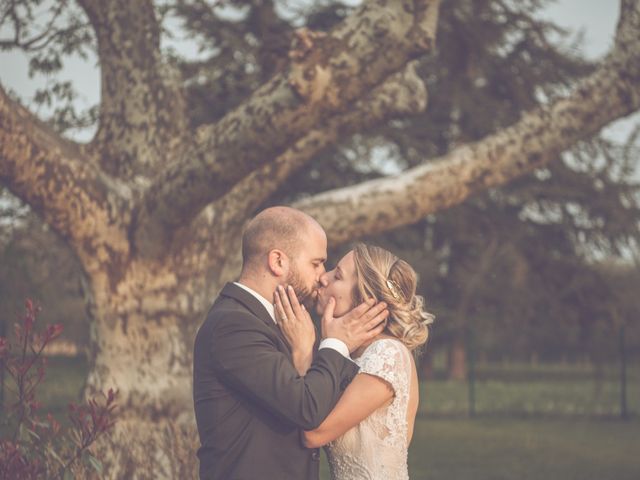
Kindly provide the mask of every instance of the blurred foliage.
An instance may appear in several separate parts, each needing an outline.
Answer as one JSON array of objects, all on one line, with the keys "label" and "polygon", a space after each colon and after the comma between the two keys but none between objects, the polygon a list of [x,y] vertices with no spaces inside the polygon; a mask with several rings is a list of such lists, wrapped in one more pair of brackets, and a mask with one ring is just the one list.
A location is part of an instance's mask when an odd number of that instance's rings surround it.
[{"label": "blurred foliage", "polygon": [[50,2],[40,0],[0,1],[0,30],[4,33],[0,37],[0,51],[5,51],[18,49],[26,53],[29,59],[29,77],[40,76],[47,79],[45,86],[38,89],[26,103],[30,103],[38,109],[44,108],[49,113],[47,119],[55,129],[63,133],[72,130],[77,130],[94,125],[97,120],[97,106],[78,112],[78,94],[71,82],[59,79],[56,75],[64,69],[64,60],[71,56],[77,56],[85,60],[89,59],[95,51],[95,40],[93,31],[82,9],[72,0],[58,0]]},{"label": "blurred foliage", "polygon": [[24,299],[30,297],[47,309],[41,314],[47,323],[62,323],[65,328],[65,338],[82,346],[88,343],[89,330],[82,291],[82,274],[80,264],[62,240],[52,232],[29,209],[14,198],[5,194],[0,196],[0,213],[4,211],[5,221],[0,227],[0,336],[5,335],[23,310]]}]

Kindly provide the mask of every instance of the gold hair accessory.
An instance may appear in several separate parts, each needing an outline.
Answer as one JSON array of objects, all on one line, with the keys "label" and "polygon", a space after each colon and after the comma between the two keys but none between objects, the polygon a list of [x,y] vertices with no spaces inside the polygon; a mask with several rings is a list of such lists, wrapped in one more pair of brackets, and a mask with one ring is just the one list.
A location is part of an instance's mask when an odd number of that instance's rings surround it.
[{"label": "gold hair accessory", "polygon": [[399,288],[399,287],[393,280],[387,279],[386,284],[389,289],[390,290],[392,295],[396,300],[400,300],[401,298],[398,292]]},{"label": "gold hair accessory", "polygon": [[428,326],[429,325],[433,324],[435,319],[435,315],[425,312],[425,317],[423,321],[423,324]]}]

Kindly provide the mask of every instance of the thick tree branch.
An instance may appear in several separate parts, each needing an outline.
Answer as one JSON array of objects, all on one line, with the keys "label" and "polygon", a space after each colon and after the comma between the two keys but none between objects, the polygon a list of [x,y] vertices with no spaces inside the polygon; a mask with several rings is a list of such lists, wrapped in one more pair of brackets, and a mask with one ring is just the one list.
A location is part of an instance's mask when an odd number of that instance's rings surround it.
[{"label": "thick tree branch", "polygon": [[213,206],[218,210],[245,217],[272,195],[287,179],[291,174],[304,165],[320,152],[340,139],[372,127],[387,119],[397,116],[416,114],[425,110],[427,102],[427,92],[424,84],[415,71],[416,64],[412,61],[405,70],[395,75],[355,104],[351,111],[342,115],[332,117],[322,124],[318,125],[274,161],[253,172],[236,184],[230,192]]},{"label": "thick tree branch", "polygon": [[447,155],[394,177],[380,179],[345,188],[327,192],[299,202],[294,205],[314,216],[326,229],[331,244],[338,244],[366,234],[373,234],[416,222],[427,215],[460,203],[473,193],[504,184],[510,180],[530,172],[544,164],[581,139],[589,137],[611,122],[640,109],[640,35],[640,2],[624,2],[614,49],[596,72],[579,84],[573,93],[546,106],[525,114],[518,123],[477,143],[457,148]]},{"label": "thick tree branch", "polygon": [[408,61],[430,50],[434,42],[439,0],[399,1],[368,1],[343,23],[307,50],[308,43],[303,42],[303,48],[295,52],[295,59],[288,70],[279,74],[257,91],[244,103],[213,126],[206,126],[199,130],[194,148],[186,152],[182,161],[171,164],[157,177],[145,198],[138,217],[136,243],[141,252],[152,249],[156,239],[167,237],[172,230],[191,221],[200,210],[213,200],[220,198],[238,182],[257,168],[278,157],[317,125],[333,115],[344,115],[357,100],[406,65]]},{"label": "thick tree branch", "polygon": [[[70,241],[77,251],[90,250],[95,254],[98,249],[90,246],[109,240],[113,249],[126,248],[126,230],[124,226],[128,217],[124,206],[126,190],[118,187],[98,170],[88,159],[77,145],[63,139],[16,102],[10,99],[0,86],[0,182],[8,187],[10,191],[37,212],[51,228]],[[125,217],[120,217],[125,209]]]},{"label": "thick tree branch", "polygon": [[424,84],[415,71],[415,62],[411,62],[404,71],[393,76],[386,82],[354,105],[354,109],[346,115],[333,117],[323,124],[314,129],[271,163],[260,168],[242,180],[223,198],[207,207],[195,220],[191,228],[178,234],[185,240],[177,241],[179,249],[199,258],[196,268],[207,269],[211,262],[224,263],[229,270],[240,265],[238,255],[235,264],[231,260],[228,253],[225,253],[225,262],[220,262],[217,258],[221,251],[227,252],[233,250],[239,254],[239,249],[221,249],[219,245],[233,245],[242,230],[244,221],[252,216],[253,211],[257,208],[282,185],[291,174],[306,164],[318,153],[341,138],[370,127],[391,117],[419,113],[425,109],[427,100],[427,92]]},{"label": "thick tree branch", "polygon": [[150,168],[175,156],[186,127],[184,101],[178,77],[172,69],[163,63],[160,52],[160,27],[156,18],[153,3],[149,0],[137,0],[133,2],[125,0],[78,0],[87,14],[96,33],[101,70],[101,99],[99,129],[94,142],[100,151],[102,167],[113,176],[128,178],[134,175],[142,178],[150,176]]}]

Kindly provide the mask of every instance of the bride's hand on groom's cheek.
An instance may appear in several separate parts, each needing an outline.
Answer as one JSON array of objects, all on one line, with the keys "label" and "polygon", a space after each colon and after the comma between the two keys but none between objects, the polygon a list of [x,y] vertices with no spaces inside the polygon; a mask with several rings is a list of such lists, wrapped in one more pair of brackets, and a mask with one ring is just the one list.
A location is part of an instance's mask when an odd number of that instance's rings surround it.
[{"label": "bride's hand on groom's cheek", "polygon": [[328,303],[322,318],[322,326],[323,338],[336,338],[344,342],[351,353],[364,343],[374,338],[384,330],[389,313],[386,302],[377,302],[373,299],[369,299],[353,309],[346,314],[340,317],[334,317],[335,299],[331,298]]},{"label": "bride's hand on groom's cheek", "polygon": [[278,286],[274,295],[275,302],[274,304],[277,323],[286,339],[291,347],[293,352],[301,354],[303,356],[312,355],[315,339],[316,332],[311,318],[305,307],[299,303],[294,290],[291,286],[284,287]]}]

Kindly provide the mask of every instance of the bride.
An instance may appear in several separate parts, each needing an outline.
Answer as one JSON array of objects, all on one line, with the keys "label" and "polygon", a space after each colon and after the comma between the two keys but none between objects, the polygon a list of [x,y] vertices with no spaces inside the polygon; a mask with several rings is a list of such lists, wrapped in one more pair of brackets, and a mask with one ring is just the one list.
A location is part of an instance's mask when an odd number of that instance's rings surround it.
[{"label": "bride", "polygon": [[[317,429],[303,432],[303,441],[306,447],[313,448],[326,445],[332,480],[393,480],[408,479],[407,452],[412,436],[419,398],[416,368],[411,352],[425,343],[428,337],[428,325],[432,323],[434,317],[423,309],[423,298],[416,294],[417,275],[410,265],[382,248],[359,244],[341,259],[335,269],[323,275],[318,293],[317,312],[324,316],[340,316],[367,299],[386,303],[389,313],[385,329],[381,335],[350,353],[360,368],[359,373],[348,387],[331,413]],[[276,315],[280,326],[291,346],[297,369],[303,375],[310,366],[312,352],[310,343],[303,333],[309,331],[312,320],[306,310],[301,306],[290,289],[288,295],[282,290],[276,292]]]}]

